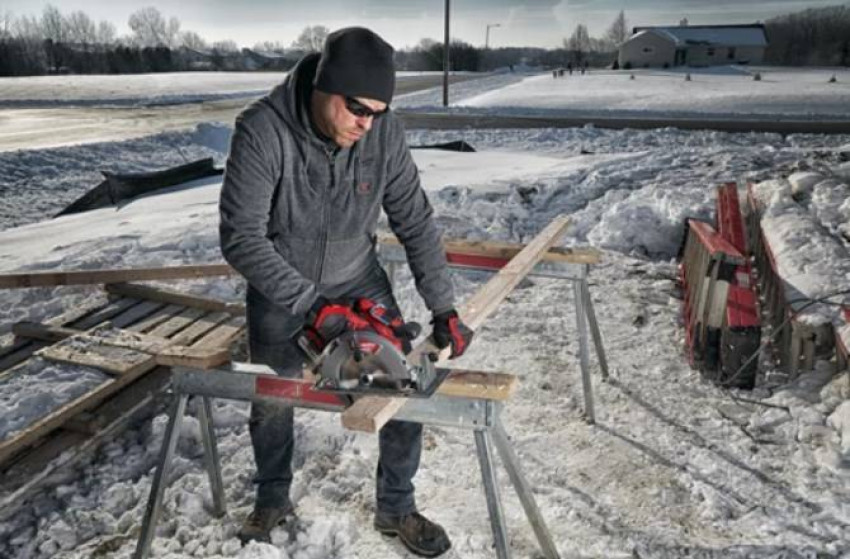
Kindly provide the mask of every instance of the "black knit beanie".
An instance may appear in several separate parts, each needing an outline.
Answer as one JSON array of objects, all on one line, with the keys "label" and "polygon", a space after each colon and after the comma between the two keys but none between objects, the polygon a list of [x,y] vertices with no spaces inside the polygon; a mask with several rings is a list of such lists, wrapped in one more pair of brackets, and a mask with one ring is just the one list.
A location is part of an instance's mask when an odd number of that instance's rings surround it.
[{"label": "black knit beanie", "polygon": [[352,97],[359,97],[377,100],[389,104],[393,95],[395,83],[395,71],[393,61],[393,48],[375,33],[365,28],[357,27],[342,28],[329,34],[325,42],[314,80],[315,88],[326,93],[337,94]]}]

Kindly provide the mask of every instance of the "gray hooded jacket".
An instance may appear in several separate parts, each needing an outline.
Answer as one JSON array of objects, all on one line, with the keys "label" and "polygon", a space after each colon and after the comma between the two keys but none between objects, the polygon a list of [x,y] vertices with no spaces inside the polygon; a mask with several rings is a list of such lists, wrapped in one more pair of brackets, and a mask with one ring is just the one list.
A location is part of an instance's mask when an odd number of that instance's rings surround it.
[{"label": "gray hooded jacket", "polygon": [[223,257],[266,299],[296,315],[308,311],[323,286],[333,286],[358,278],[377,262],[375,233],[381,208],[387,213],[389,225],[404,246],[418,290],[430,310],[436,314],[454,306],[453,289],[441,240],[432,216],[433,211],[419,182],[418,173],[407,146],[402,125],[391,111],[373,121],[372,129],[350,148],[335,149],[317,135],[309,119],[309,101],[319,54],[304,57],[280,86],[246,108],[236,119],[220,199],[220,239]]}]

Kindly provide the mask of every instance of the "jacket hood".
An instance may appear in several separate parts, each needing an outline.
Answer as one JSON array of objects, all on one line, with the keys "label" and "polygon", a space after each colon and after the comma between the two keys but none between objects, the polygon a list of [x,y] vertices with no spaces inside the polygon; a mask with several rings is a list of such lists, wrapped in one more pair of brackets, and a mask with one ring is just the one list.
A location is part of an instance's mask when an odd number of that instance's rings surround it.
[{"label": "jacket hood", "polygon": [[267,97],[267,101],[275,111],[286,123],[292,132],[301,139],[324,146],[325,142],[318,136],[311,123],[309,111],[311,94],[313,89],[313,82],[320,57],[320,53],[312,53],[303,57],[286,77],[282,83],[274,88]]}]

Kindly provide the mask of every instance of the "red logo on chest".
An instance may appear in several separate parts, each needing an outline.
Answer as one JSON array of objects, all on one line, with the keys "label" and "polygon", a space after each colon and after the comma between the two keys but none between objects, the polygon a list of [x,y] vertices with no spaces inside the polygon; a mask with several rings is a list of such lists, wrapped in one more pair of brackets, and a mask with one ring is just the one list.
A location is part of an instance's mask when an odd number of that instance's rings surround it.
[{"label": "red logo on chest", "polygon": [[370,193],[372,189],[372,186],[370,182],[358,182],[356,189],[357,193],[361,195],[365,195]]}]

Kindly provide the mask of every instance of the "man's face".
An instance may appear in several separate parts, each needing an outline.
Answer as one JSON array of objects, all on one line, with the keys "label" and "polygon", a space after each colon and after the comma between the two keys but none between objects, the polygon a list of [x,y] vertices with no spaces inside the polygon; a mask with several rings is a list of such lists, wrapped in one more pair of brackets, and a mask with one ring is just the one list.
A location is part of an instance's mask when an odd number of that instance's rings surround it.
[{"label": "man's face", "polygon": [[[347,104],[345,96],[334,94],[328,94],[314,89],[312,103],[312,110],[315,123],[323,134],[332,140],[340,147],[346,148],[351,146],[365,135],[370,129],[376,116],[356,116],[346,105],[353,105],[349,100]],[[387,109],[387,104],[377,100],[359,97],[352,98],[358,104],[375,113],[379,113]]]}]

